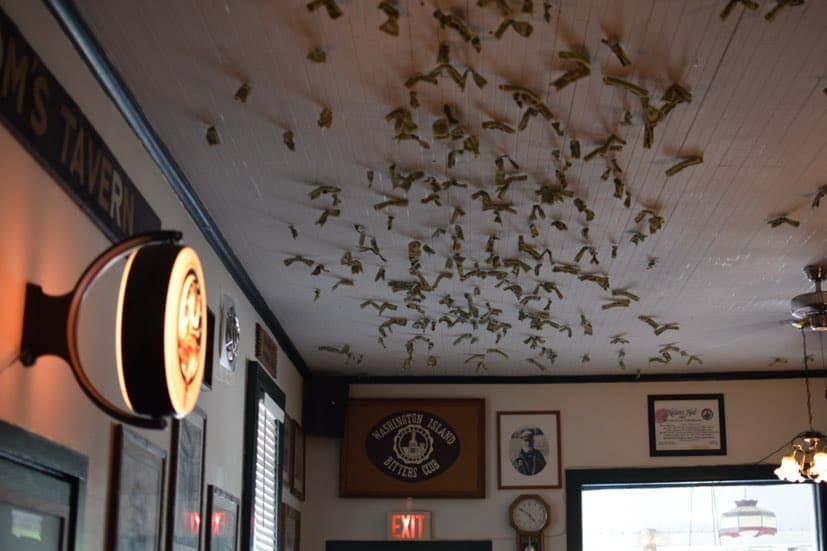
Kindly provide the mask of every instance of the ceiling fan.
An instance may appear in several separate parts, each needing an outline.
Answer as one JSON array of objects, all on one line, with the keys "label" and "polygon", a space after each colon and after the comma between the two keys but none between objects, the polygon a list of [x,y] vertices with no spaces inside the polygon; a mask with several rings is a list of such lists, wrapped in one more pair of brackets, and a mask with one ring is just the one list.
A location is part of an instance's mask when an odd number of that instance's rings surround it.
[{"label": "ceiling fan", "polygon": [[745,325],[735,325],[715,330],[710,336],[713,342],[717,340],[721,346],[731,346],[734,341],[740,341],[747,338],[754,338],[765,331],[782,327],[792,327],[796,329],[809,329],[813,331],[827,331],[827,292],[822,290],[822,284],[827,278],[827,263],[805,266],[802,271],[814,287],[812,291],[795,296],[788,303],[790,308],[789,313],[785,318],[758,322]]},{"label": "ceiling fan", "polygon": [[808,328],[814,331],[827,331],[827,292],[822,291],[822,283],[827,277],[827,265],[808,265],[803,270],[804,274],[814,284],[814,291],[795,296],[791,301],[791,314],[794,319],[792,325],[797,328]]}]

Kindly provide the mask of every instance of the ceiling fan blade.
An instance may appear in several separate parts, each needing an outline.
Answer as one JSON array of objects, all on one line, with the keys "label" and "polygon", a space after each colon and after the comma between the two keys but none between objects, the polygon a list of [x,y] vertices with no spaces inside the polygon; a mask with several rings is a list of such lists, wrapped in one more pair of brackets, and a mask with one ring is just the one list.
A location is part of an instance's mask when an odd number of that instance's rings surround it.
[{"label": "ceiling fan blade", "polygon": [[771,331],[796,330],[791,324],[794,320],[791,318],[783,319],[769,320],[744,324],[732,324],[720,330],[715,330],[710,335],[715,337],[710,340],[721,342],[721,344],[731,344],[731,340],[740,340],[752,337]]}]

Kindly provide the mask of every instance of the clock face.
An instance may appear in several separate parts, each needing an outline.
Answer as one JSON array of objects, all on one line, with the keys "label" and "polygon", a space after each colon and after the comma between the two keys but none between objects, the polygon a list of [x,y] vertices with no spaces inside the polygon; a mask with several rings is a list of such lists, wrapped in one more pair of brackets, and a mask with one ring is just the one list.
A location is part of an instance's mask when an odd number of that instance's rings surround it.
[{"label": "clock face", "polygon": [[518,497],[511,509],[511,520],[514,526],[519,530],[526,532],[538,532],[544,529],[548,523],[549,519],[548,509],[544,501],[537,497],[530,496]]}]

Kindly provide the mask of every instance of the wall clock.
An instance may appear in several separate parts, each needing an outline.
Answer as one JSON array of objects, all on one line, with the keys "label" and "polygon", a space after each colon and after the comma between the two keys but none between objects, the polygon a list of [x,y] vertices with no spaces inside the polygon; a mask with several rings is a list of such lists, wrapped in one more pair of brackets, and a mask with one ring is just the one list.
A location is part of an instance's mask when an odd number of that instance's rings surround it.
[{"label": "wall clock", "polygon": [[509,519],[516,532],[516,551],[543,551],[543,533],[550,520],[550,507],[543,498],[535,494],[524,494],[517,497],[511,504],[509,508]]}]

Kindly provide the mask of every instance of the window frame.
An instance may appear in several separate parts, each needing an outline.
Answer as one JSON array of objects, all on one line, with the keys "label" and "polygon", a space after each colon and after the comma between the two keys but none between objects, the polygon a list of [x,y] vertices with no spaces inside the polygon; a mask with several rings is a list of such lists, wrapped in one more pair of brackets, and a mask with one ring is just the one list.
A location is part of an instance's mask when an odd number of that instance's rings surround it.
[{"label": "window frame", "polygon": [[[582,551],[583,542],[582,523],[582,492],[586,489],[637,487],[644,485],[653,487],[664,486],[673,486],[682,484],[703,486],[718,485],[727,485],[733,483],[778,484],[790,484],[777,479],[773,472],[777,465],[755,464],[742,465],[696,466],[651,468],[567,469],[565,475],[566,483],[566,551]],[[820,551],[827,551],[827,491],[817,484],[815,506],[817,538]]]},{"label": "window frame", "polygon": [[[241,508],[241,550],[251,550],[253,531],[253,505],[255,497],[256,447],[258,427],[258,401],[267,394],[284,413],[285,407],[285,395],[274,380],[257,361],[247,361],[247,377],[245,399],[243,472]],[[278,443],[276,473],[274,473],[276,486],[276,506],[280,509],[282,498],[282,465],[284,450],[284,418],[276,424],[278,435]],[[278,510],[275,520],[276,538],[280,542]]]}]

